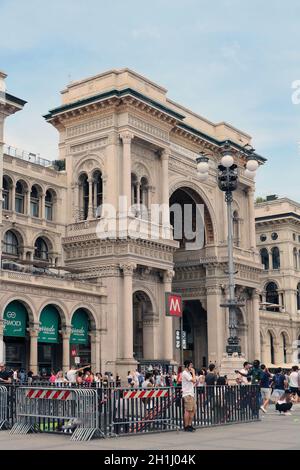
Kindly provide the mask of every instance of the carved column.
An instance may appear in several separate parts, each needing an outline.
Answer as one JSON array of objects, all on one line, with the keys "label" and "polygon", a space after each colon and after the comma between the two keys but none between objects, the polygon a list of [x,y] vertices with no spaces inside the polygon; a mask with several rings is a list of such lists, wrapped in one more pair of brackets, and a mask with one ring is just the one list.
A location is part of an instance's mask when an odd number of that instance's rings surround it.
[{"label": "carved column", "polygon": [[63,356],[63,362],[62,369],[65,373],[66,372],[70,369],[70,345],[71,327],[69,326],[65,326],[62,330],[61,336],[62,335]]},{"label": "carved column", "polygon": [[258,292],[254,290],[253,293],[252,298],[253,324],[254,346],[254,359],[257,359],[261,360],[260,335],[260,322],[259,301],[259,296]]},{"label": "carved column", "polygon": [[170,150],[167,148],[162,151],[161,155],[162,171],[162,202],[163,206],[162,215],[162,222],[165,238],[169,238],[170,234],[170,226],[169,203],[169,164]]},{"label": "carved column", "polygon": [[45,219],[45,197],[46,195],[43,191],[40,196],[40,201],[41,207],[39,212],[42,219]]},{"label": "carved column", "polygon": [[[164,354],[163,359],[169,361],[173,361],[174,348],[173,327],[173,318],[165,315],[165,312],[163,312],[163,339],[162,337],[163,345],[163,350]],[[172,291],[172,281],[174,274],[174,270],[164,271],[164,289],[165,293]]]},{"label": "carved column", "polygon": [[249,188],[248,193],[248,198],[249,216],[249,220],[250,244],[250,248],[252,249],[256,249],[256,241],[255,222],[254,201],[254,190],[251,188]]},{"label": "carved column", "polygon": [[122,308],[120,315],[120,340],[122,341],[122,345],[121,349],[122,353],[122,359],[126,359],[133,360],[133,294],[132,292],[133,288],[132,284],[134,268],[135,270],[136,265],[132,263],[128,263],[120,266],[123,272],[123,299]]},{"label": "carved column", "polygon": [[74,191],[73,193],[74,201],[73,199],[74,214],[73,214],[75,221],[79,221],[80,219],[79,200],[79,183],[77,182],[75,182],[73,187]]},{"label": "carved column", "polygon": [[88,215],[87,219],[89,220],[94,218],[93,207],[93,178],[89,177],[91,178],[88,178],[89,188],[89,194],[88,211]]},{"label": "carved column", "polygon": [[30,216],[31,216],[31,210],[30,191],[27,189],[25,189],[24,192],[24,198],[23,202],[24,206],[24,214]]},{"label": "carved column", "polygon": [[38,340],[39,328],[39,324],[35,324],[30,328],[29,332],[30,338],[30,356],[29,367],[30,369],[33,373],[35,376],[38,372]]},{"label": "carved column", "polygon": [[91,364],[92,370],[96,372],[101,370],[101,366],[100,347],[100,331],[96,330],[91,332]]},{"label": "carved column", "polygon": [[219,285],[211,285],[206,287],[207,301],[207,318],[208,352],[208,358],[209,362],[216,362],[220,365],[223,354],[225,350],[225,323],[226,319],[225,312],[224,308],[220,307],[221,301],[221,294]]},{"label": "carved column", "polygon": [[131,142],[134,137],[134,135],[128,131],[120,132],[120,139],[122,140],[123,146],[122,172],[122,180],[123,182],[121,195],[126,197],[127,205],[127,209],[131,204]]},{"label": "carved column", "polygon": [[[11,188],[11,192],[10,197],[11,195],[11,202],[10,200],[11,204],[9,206],[9,208],[13,211],[15,211],[15,202],[16,188],[15,184],[12,184]],[[24,214],[25,212],[25,206],[24,208]],[[25,200],[24,203],[25,205]]]}]

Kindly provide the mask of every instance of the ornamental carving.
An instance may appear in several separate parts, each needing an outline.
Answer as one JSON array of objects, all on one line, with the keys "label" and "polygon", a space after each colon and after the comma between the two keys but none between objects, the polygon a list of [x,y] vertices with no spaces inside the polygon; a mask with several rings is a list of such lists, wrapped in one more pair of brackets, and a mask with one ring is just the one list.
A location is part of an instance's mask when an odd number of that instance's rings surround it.
[{"label": "ornamental carving", "polygon": [[134,263],[127,263],[125,264],[120,264],[120,268],[123,272],[123,275],[126,276],[132,276],[134,271],[136,268],[136,264]]},{"label": "ornamental carving", "polygon": [[143,120],[131,115],[129,115],[128,119],[128,123],[132,126],[142,131],[162,140],[168,141],[169,139],[169,133]]},{"label": "ornamental carving", "polygon": [[112,115],[101,118],[102,119],[97,119],[84,123],[71,127],[67,129],[67,137],[72,137],[76,136],[90,132],[98,131],[99,130],[113,125],[113,115]]},{"label": "ornamental carving", "polygon": [[128,131],[122,131],[119,136],[123,143],[123,145],[126,144],[130,144],[133,138],[134,138],[134,134]]},{"label": "ornamental carving", "polygon": [[103,138],[78,144],[70,147],[70,152],[73,153],[83,152],[87,151],[92,150],[106,146],[108,140],[106,136],[105,138]]}]

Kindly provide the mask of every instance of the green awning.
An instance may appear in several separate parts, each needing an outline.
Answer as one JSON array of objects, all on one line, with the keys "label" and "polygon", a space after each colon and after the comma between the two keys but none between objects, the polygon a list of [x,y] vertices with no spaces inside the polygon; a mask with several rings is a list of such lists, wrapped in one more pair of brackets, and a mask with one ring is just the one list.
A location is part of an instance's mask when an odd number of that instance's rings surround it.
[{"label": "green awning", "polygon": [[78,309],[74,314],[72,318],[71,325],[71,331],[70,344],[81,344],[88,345],[88,340],[89,320],[87,314],[83,309]]},{"label": "green awning", "polygon": [[58,343],[58,332],[59,314],[56,308],[51,305],[47,305],[42,311],[40,317],[40,329],[38,339],[39,342],[52,343]]},{"label": "green awning", "polygon": [[26,329],[27,311],[24,305],[17,301],[12,301],[6,308],[4,312],[3,318],[4,328],[4,336],[25,337],[26,333]]}]

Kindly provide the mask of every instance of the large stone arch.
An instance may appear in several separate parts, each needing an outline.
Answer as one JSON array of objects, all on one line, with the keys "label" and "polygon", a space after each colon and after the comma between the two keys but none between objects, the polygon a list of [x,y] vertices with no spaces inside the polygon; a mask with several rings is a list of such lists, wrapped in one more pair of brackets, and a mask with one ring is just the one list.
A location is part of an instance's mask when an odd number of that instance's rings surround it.
[{"label": "large stone arch", "polygon": [[[202,188],[192,181],[185,179],[181,179],[172,183],[169,189],[169,198],[179,189],[185,190],[185,188],[189,189],[196,194],[201,201],[198,202],[204,202],[205,208],[205,225],[207,220],[209,220],[211,224],[213,240],[209,242],[216,244],[218,239],[217,226],[217,221],[214,209],[209,199],[204,192]],[[195,200],[190,192],[188,194]]]},{"label": "large stone arch", "polygon": [[82,309],[87,312],[88,318],[89,316],[91,330],[96,330],[100,329],[100,319],[99,319],[95,310],[92,306],[84,304],[85,303],[80,303],[73,307],[71,310],[69,318],[70,318],[70,323],[71,325],[73,315],[74,315],[77,310]]},{"label": "large stone arch", "polygon": [[155,297],[153,293],[149,288],[142,284],[136,283],[134,283],[133,292],[133,296],[135,292],[140,291],[145,292],[145,294],[147,294],[150,300],[152,305],[153,313],[156,315],[158,315],[157,299]]},{"label": "large stone arch", "polygon": [[48,298],[50,299],[43,301],[38,310],[38,321],[39,323],[40,316],[43,310],[47,305],[51,305],[55,307],[60,315],[61,325],[63,327],[71,324],[70,321],[69,315],[67,313],[68,310],[66,306],[62,301],[55,299]]},{"label": "large stone arch", "polygon": [[157,334],[155,331],[158,321],[153,308],[154,305],[152,301],[153,295],[149,296],[149,291],[142,286],[139,288],[136,286],[133,292],[133,346],[134,356],[138,361],[142,361],[144,359],[151,359],[155,358]]},{"label": "large stone arch", "polygon": [[21,302],[19,303],[23,304],[26,309],[28,314],[29,324],[33,324],[38,322],[38,316],[37,311],[31,299],[26,295],[20,294],[22,295],[12,295],[8,294],[3,297],[2,296],[1,302],[2,306],[0,315],[2,320],[3,318],[3,314],[6,308],[11,302],[16,301]]}]

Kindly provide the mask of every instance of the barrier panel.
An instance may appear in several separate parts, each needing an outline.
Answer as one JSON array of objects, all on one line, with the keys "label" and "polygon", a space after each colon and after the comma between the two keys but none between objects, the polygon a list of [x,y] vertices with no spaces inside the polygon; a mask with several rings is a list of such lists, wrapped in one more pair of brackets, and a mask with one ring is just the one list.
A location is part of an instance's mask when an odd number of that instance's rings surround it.
[{"label": "barrier panel", "polygon": [[[70,434],[73,440],[87,440],[99,436],[103,437],[178,430],[183,428],[184,410],[181,387],[160,387],[142,389],[101,387],[93,385],[41,386],[25,386],[10,384],[3,387],[8,389],[7,419],[11,428],[11,433],[43,432],[54,432]],[[198,428],[254,421],[259,419],[260,386],[244,385],[246,386],[235,385],[233,386],[208,386],[195,388],[196,411],[193,426]]]},{"label": "barrier panel", "polygon": [[4,386],[0,386],[0,431],[1,429],[5,429],[9,426],[8,419],[8,391],[6,387]]},{"label": "barrier panel", "polygon": [[21,386],[17,388],[16,399],[16,421],[10,432],[12,434],[26,434],[30,432],[41,432],[71,434],[71,440],[85,441],[89,440],[93,437],[99,437],[103,435],[99,428],[97,390],[88,388],[54,387],[25,387]]}]

